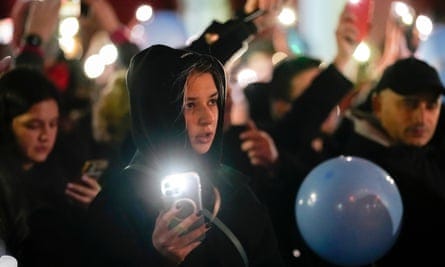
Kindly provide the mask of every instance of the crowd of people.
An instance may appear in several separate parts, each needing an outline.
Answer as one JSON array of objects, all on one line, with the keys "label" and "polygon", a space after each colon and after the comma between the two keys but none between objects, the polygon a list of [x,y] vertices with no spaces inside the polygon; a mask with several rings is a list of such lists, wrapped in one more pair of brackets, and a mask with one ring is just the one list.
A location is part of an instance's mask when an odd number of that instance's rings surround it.
[{"label": "crowd of people", "polygon": [[[380,62],[368,83],[358,86],[348,78],[347,71],[358,42],[357,18],[347,8],[342,11],[335,31],[337,52],[330,65],[307,55],[290,56],[273,67],[271,81],[250,83],[244,90],[249,106],[249,118],[242,126],[231,123],[232,102],[227,63],[252,37],[273,26],[274,18],[283,5],[279,0],[247,0],[242,11],[224,23],[213,21],[197,40],[181,48],[155,45],[142,49],[130,41],[126,27],[106,0],[88,0],[90,25],[101,28],[118,48],[119,59],[115,72],[96,102],[78,95],[78,90],[95,86],[79,72],[79,62],[66,59],[52,41],[61,1],[57,0],[18,2],[13,10],[15,29],[10,47],[13,54],[0,60],[0,255],[12,255],[22,266],[335,266],[308,247],[296,225],[295,200],[298,189],[309,172],[321,162],[342,154],[365,158],[379,165],[391,175],[399,189],[403,204],[403,218],[399,235],[394,245],[383,257],[372,262],[369,266],[435,265],[443,263],[439,243],[445,236],[440,210],[445,209],[445,177],[442,99],[445,89],[435,68],[419,58],[392,50],[402,40],[388,37]],[[165,180],[178,172],[199,179],[191,203],[181,198],[172,203],[167,200],[181,193]],[[99,177],[81,169],[84,163],[92,159],[102,159],[108,164]],[[252,21],[244,17],[259,9],[267,12]]]}]

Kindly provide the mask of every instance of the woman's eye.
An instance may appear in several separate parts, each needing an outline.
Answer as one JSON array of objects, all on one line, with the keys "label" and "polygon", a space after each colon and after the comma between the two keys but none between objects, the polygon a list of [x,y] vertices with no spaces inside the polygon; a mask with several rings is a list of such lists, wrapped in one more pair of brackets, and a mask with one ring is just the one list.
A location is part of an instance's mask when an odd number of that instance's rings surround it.
[{"label": "woman's eye", "polygon": [[40,127],[41,126],[37,123],[33,122],[29,123],[26,123],[25,126],[26,128],[31,129],[36,129]]},{"label": "woman's eye", "polygon": [[216,97],[215,99],[212,99],[208,102],[212,105],[217,105],[218,100]]},{"label": "woman's eye", "polygon": [[185,103],[185,109],[191,109],[196,105],[192,102],[187,102],[189,103]]},{"label": "woman's eye", "polygon": [[55,122],[51,122],[50,125],[51,128],[57,128],[58,126],[58,121],[53,121]]}]

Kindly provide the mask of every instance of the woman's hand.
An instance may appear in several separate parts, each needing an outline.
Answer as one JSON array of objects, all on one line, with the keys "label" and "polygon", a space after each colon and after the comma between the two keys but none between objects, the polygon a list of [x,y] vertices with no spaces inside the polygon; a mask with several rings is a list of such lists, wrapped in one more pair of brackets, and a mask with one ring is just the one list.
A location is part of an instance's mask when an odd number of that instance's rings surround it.
[{"label": "woman's hand", "polygon": [[257,129],[257,128],[253,121],[248,121],[248,129],[242,133],[241,132],[240,138],[242,142],[241,147],[242,151],[246,152],[249,158],[252,165],[256,166],[260,166],[271,169],[278,159],[279,154],[275,144],[271,136],[267,132]]},{"label": "woman's hand", "polygon": [[81,182],[74,182],[68,183],[65,192],[66,196],[67,195],[73,200],[77,203],[87,208],[95,198],[100,191],[101,187],[96,179],[90,177],[84,174],[81,178]]},{"label": "woman's hand", "polygon": [[59,16],[59,12],[61,4],[61,0],[47,0],[43,1],[23,0],[21,1],[16,1],[11,12],[14,28],[13,39],[11,43],[14,48],[20,47],[21,42],[24,37],[29,34],[35,34],[42,38],[42,43],[47,43],[55,31],[57,27]]},{"label": "woman's hand", "polygon": [[0,76],[5,72],[6,72],[10,69],[12,60],[12,58],[11,56],[8,56],[4,57],[4,58],[0,60]]},{"label": "woman's hand", "polygon": [[185,233],[193,224],[199,220],[202,220],[202,215],[192,214],[174,227],[170,228],[171,221],[181,212],[181,209],[173,206],[170,210],[161,212],[157,218],[154,231],[152,237],[152,241],[155,249],[169,261],[177,264],[183,261],[187,255],[202,243],[200,237],[204,235],[208,228],[203,224],[197,228],[189,232]]},{"label": "woman's hand", "polygon": [[359,19],[346,8],[345,7],[342,13],[341,13],[335,34],[336,35],[337,49],[337,54],[334,60],[335,65],[339,71],[344,73],[346,66],[350,60],[356,48],[359,43],[358,38],[359,34],[359,30],[355,22]]},{"label": "woman's hand", "polygon": [[283,0],[247,0],[244,6],[244,11],[247,15],[251,13],[258,9],[265,11],[265,14],[260,16],[252,21],[257,28],[258,32],[262,32],[272,28],[276,25],[277,17],[282,8]]}]

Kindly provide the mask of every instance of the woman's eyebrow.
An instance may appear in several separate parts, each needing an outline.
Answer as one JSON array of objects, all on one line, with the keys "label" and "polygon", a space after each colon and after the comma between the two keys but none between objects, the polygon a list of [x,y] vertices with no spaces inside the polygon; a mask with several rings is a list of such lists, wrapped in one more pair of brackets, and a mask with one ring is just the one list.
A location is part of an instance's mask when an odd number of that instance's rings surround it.
[{"label": "woman's eyebrow", "polygon": [[218,94],[220,93],[217,92],[213,93],[211,96],[210,94],[210,98],[216,97],[220,95]]},{"label": "woman's eyebrow", "polygon": [[[200,97],[190,96],[186,96],[186,99],[189,100],[195,100],[199,98]],[[212,94],[207,98],[211,98],[219,96],[219,92],[216,91],[216,92]]]}]

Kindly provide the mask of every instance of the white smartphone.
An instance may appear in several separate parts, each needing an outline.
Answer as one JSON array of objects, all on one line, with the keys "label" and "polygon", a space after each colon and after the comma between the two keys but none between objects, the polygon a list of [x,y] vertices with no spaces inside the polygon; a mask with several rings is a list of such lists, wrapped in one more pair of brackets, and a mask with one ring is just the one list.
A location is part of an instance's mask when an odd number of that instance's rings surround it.
[{"label": "white smartphone", "polygon": [[[164,209],[169,210],[173,205],[180,209],[180,211],[176,217],[172,220],[169,226],[170,228],[174,227],[190,215],[195,214],[202,210],[201,188],[200,177],[196,172],[185,172],[183,173],[179,173],[166,176],[161,182],[161,190]],[[184,234],[200,226],[204,223],[204,219],[201,215],[201,219],[192,225]]]}]

